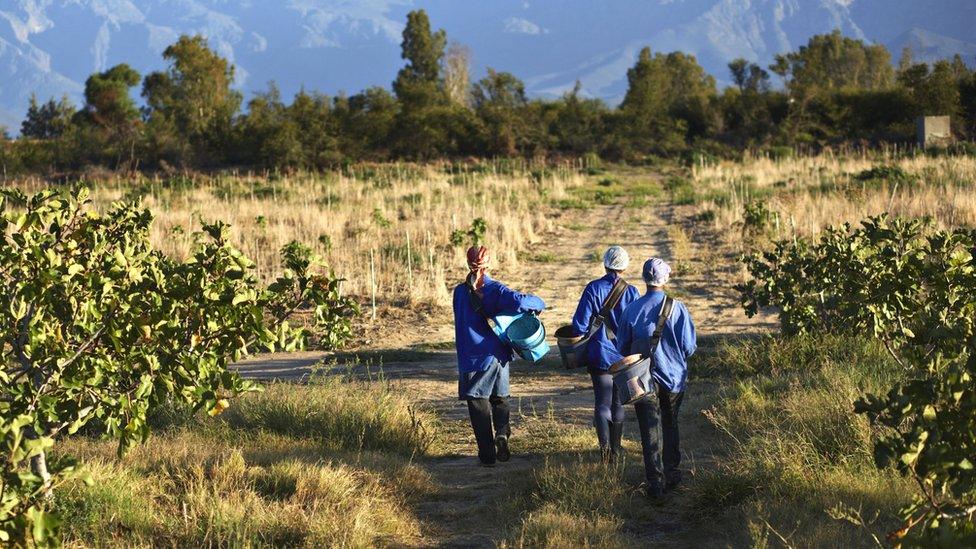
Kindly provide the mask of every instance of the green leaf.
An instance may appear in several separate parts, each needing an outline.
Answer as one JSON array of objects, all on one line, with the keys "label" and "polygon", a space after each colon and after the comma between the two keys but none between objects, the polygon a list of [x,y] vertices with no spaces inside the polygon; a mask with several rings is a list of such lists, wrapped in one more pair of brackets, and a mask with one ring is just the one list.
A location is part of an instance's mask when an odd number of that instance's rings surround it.
[{"label": "green leaf", "polygon": [[28,518],[32,525],[32,535],[34,542],[41,546],[48,545],[55,538],[61,522],[59,517],[51,513],[36,508],[32,508],[27,512]]}]

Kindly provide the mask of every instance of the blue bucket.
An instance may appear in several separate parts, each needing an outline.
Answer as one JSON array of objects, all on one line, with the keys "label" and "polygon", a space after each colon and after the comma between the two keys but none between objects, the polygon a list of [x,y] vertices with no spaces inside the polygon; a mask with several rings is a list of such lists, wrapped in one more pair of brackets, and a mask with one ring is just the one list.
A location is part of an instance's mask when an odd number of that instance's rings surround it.
[{"label": "blue bucket", "polygon": [[549,347],[545,340],[546,332],[545,328],[541,321],[534,314],[523,314],[511,322],[505,330],[505,336],[518,353],[523,358],[535,363],[548,353]]},{"label": "blue bucket", "polygon": [[618,393],[620,400],[625,404],[634,403],[654,394],[654,382],[651,373],[651,358],[643,358],[639,355],[629,355],[618,361],[611,366],[610,371],[613,377],[614,388]]}]

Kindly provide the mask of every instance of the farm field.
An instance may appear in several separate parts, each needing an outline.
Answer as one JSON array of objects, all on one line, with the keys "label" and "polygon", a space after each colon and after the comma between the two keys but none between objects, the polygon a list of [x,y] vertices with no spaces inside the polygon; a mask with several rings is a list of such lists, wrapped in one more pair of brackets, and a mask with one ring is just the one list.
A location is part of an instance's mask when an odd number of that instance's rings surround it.
[{"label": "farm field", "polygon": [[[976,226],[976,160],[970,157],[902,158],[879,156],[749,159],[743,163],[653,168],[581,166],[537,167],[372,166],[324,176],[252,177],[101,183],[91,193],[99,209],[122,196],[140,196],[157,217],[151,239],[165,254],[186,256],[199,218],[222,219],[232,224],[232,237],[267,279],[278,275],[275,252],[292,238],[307,242],[345,282],[342,289],[362,306],[351,345],[341,352],[311,351],[255,356],[235,365],[243,376],[267,383],[265,392],[243,396],[215,419],[178,408],[155,415],[153,437],[118,461],[115,443],[79,435],[58,446],[58,455],[77,457],[97,480],[93,488],[76,481],[58,495],[67,546],[137,545],[444,546],[871,546],[899,524],[897,513],[918,488],[892,470],[875,469],[871,442],[882,432],[852,410],[861,391],[883,392],[903,374],[879,342],[848,335],[779,337],[775,310],[747,318],[736,286],[750,279],[739,254],[769,247],[774,240],[815,236],[828,226],[883,213],[931,217],[939,227]],[[698,327],[700,350],[692,362],[692,383],[682,413],[683,466],[691,478],[663,507],[647,505],[639,488],[643,470],[632,409],[625,430],[627,457],[620,470],[601,465],[591,425],[592,391],[586,373],[562,371],[556,350],[539,365],[513,366],[513,460],[494,469],[477,468],[466,408],[457,399],[449,291],[464,274],[462,250],[477,235],[498,252],[497,276],[512,286],[539,294],[549,306],[543,317],[550,332],[570,319],[583,285],[601,274],[600,255],[612,243],[626,247],[634,258],[665,257],[675,268],[671,293],[686,303]]]}]

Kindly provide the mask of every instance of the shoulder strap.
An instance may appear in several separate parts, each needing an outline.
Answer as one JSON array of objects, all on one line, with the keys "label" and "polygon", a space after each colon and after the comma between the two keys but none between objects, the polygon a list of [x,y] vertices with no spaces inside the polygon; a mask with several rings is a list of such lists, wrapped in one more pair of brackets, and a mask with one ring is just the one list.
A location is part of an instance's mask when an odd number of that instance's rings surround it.
[{"label": "shoulder strap", "polygon": [[673,311],[674,305],[674,299],[669,296],[665,296],[655,329],[650,339],[649,352],[651,355],[656,351],[663,333],[664,328]]},{"label": "shoulder strap", "polygon": [[466,280],[465,284],[469,297],[470,302],[475,311],[481,315],[486,321],[488,325],[499,338],[502,338],[502,331],[494,319],[485,313],[482,300],[475,290],[470,277]]},{"label": "shoulder strap", "polygon": [[611,290],[605,299],[598,313],[590,318],[590,325],[587,333],[587,337],[591,337],[602,327],[610,313],[617,305],[628,287],[628,283],[622,277],[618,277]]}]

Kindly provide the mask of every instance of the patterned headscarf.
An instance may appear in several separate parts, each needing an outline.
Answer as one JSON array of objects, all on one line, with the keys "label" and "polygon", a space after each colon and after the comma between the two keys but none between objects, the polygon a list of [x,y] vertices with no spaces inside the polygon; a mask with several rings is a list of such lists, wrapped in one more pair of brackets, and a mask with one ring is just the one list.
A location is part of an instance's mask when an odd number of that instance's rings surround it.
[{"label": "patterned headscarf", "polygon": [[671,272],[671,267],[664,261],[658,258],[651,258],[645,262],[642,273],[645,283],[651,286],[660,287],[665,285],[669,280]]},{"label": "patterned headscarf", "polygon": [[467,262],[469,269],[469,279],[472,279],[472,283],[475,290],[479,290],[483,287],[485,272],[488,267],[490,259],[488,249],[483,246],[473,246],[467,250]]}]

